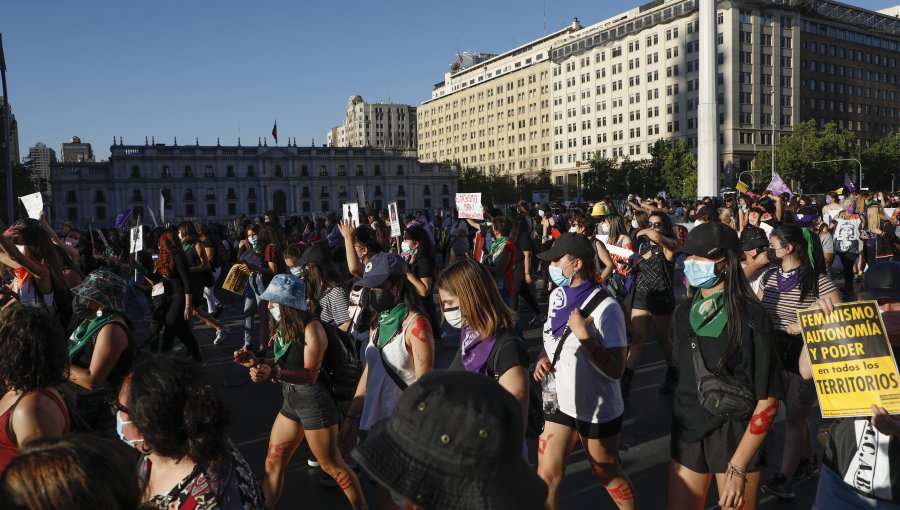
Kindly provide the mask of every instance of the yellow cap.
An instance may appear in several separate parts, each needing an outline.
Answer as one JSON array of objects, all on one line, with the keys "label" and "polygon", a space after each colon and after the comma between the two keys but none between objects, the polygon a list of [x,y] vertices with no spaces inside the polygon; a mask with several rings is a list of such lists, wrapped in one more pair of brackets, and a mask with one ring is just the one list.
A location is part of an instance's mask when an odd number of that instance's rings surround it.
[{"label": "yellow cap", "polygon": [[591,216],[604,216],[608,214],[606,206],[602,203],[596,203],[593,207],[591,214]]}]

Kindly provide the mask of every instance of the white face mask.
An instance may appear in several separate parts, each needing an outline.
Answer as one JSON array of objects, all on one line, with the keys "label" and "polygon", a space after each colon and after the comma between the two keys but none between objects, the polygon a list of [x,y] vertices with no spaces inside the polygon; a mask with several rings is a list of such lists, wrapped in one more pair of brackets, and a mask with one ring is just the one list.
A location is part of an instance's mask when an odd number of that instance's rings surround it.
[{"label": "white face mask", "polygon": [[631,223],[632,227],[636,229],[637,228],[639,228],[637,220],[632,220]]},{"label": "white face mask", "polygon": [[568,232],[573,233],[577,233],[577,228],[573,226],[569,228]]},{"label": "white face mask", "polygon": [[461,316],[461,312],[459,307],[455,307],[453,308],[448,308],[443,310],[444,317],[447,323],[452,327],[457,329],[461,329],[467,325],[467,321]]},{"label": "white face mask", "polygon": [[280,306],[276,304],[275,306],[269,309],[270,314],[275,321],[276,322],[280,322],[281,315],[280,312]]},{"label": "white face mask", "polygon": [[545,212],[542,210],[538,210],[538,213],[539,217],[543,218],[545,216]]}]

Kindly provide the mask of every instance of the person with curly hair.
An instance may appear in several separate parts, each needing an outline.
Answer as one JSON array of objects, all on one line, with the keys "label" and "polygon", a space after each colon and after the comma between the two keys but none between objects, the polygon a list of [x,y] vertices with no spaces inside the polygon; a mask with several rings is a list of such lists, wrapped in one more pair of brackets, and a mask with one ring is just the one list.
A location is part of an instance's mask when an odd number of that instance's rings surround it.
[{"label": "person with curly hair", "polygon": [[64,334],[59,323],[45,311],[33,307],[11,306],[0,311],[0,352],[4,353],[0,358],[0,386],[4,394],[0,398],[0,474],[19,452],[21,446],[37,438],[58,436],[70,432],[70,417],[61,393],[53,387],[64,383],[68,376],[68,359]]},{"label": "person with curly hair", "polygon": [[122,384],[115,403],[116,427],[120,439],[142,453],[137,470],[142,501],[149,507],[237,510],[265,508],[261,487],[246,461],[227,435],[229,416],[226,405],[213,387],[201,379],[201,371],[191,361],[164,356],[150,356],[140,362]]}]

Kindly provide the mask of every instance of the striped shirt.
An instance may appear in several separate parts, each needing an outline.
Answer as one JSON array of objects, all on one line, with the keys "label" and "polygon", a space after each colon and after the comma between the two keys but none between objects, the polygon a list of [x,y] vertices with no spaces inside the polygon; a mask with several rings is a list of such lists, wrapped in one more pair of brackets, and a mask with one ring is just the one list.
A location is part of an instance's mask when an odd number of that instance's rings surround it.
[{"label": "striped shirt", "polygon": [[776,272],[776,268],[771,268],[764,273],[760,280],[763,291],[762,303],[772,319],[775,330],[787,330],[788,325],[798,321],[797,311],[810,308],[818,298],[836,290],[835,285],[829,277],[823,274],[819,274],[818,287],[818,292],[813,292],[808,295],[805,300],[801,300],[801,285],[799,284],[791,291],[784,293],[779,291]]},{"label": "striped shirt", "polygon": [[347,291],[341,287],[332,287],[326,291],[319,303],[321,310],[319,315],[322,323],[330,323],[338,326],[350,320],[348,309],[349,307]]}]

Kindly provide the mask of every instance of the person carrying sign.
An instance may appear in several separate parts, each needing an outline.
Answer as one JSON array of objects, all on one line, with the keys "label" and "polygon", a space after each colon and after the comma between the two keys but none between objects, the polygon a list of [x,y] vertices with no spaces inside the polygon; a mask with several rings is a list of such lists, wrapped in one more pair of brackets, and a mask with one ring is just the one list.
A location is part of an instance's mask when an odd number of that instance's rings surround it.
[{"label": "person carrying sign", "polygon": [[[888,414],[884,408],[872,404],[873,417],[841,418],[833,425],[824,454],[814,508],[819,510],[840,509],[900,509],[900,416]],[[877,300],[879,311],[897,363],[900,346],[900,262],[889,261],[870,267],[864,275],[861,297],[867,300]],[[812,375],[807,346],[804,346],[800,361],[800,372],[804,378],[811,379]],[[835,303],[826,296],[815,303],[827,315],[833,311]]]}]

